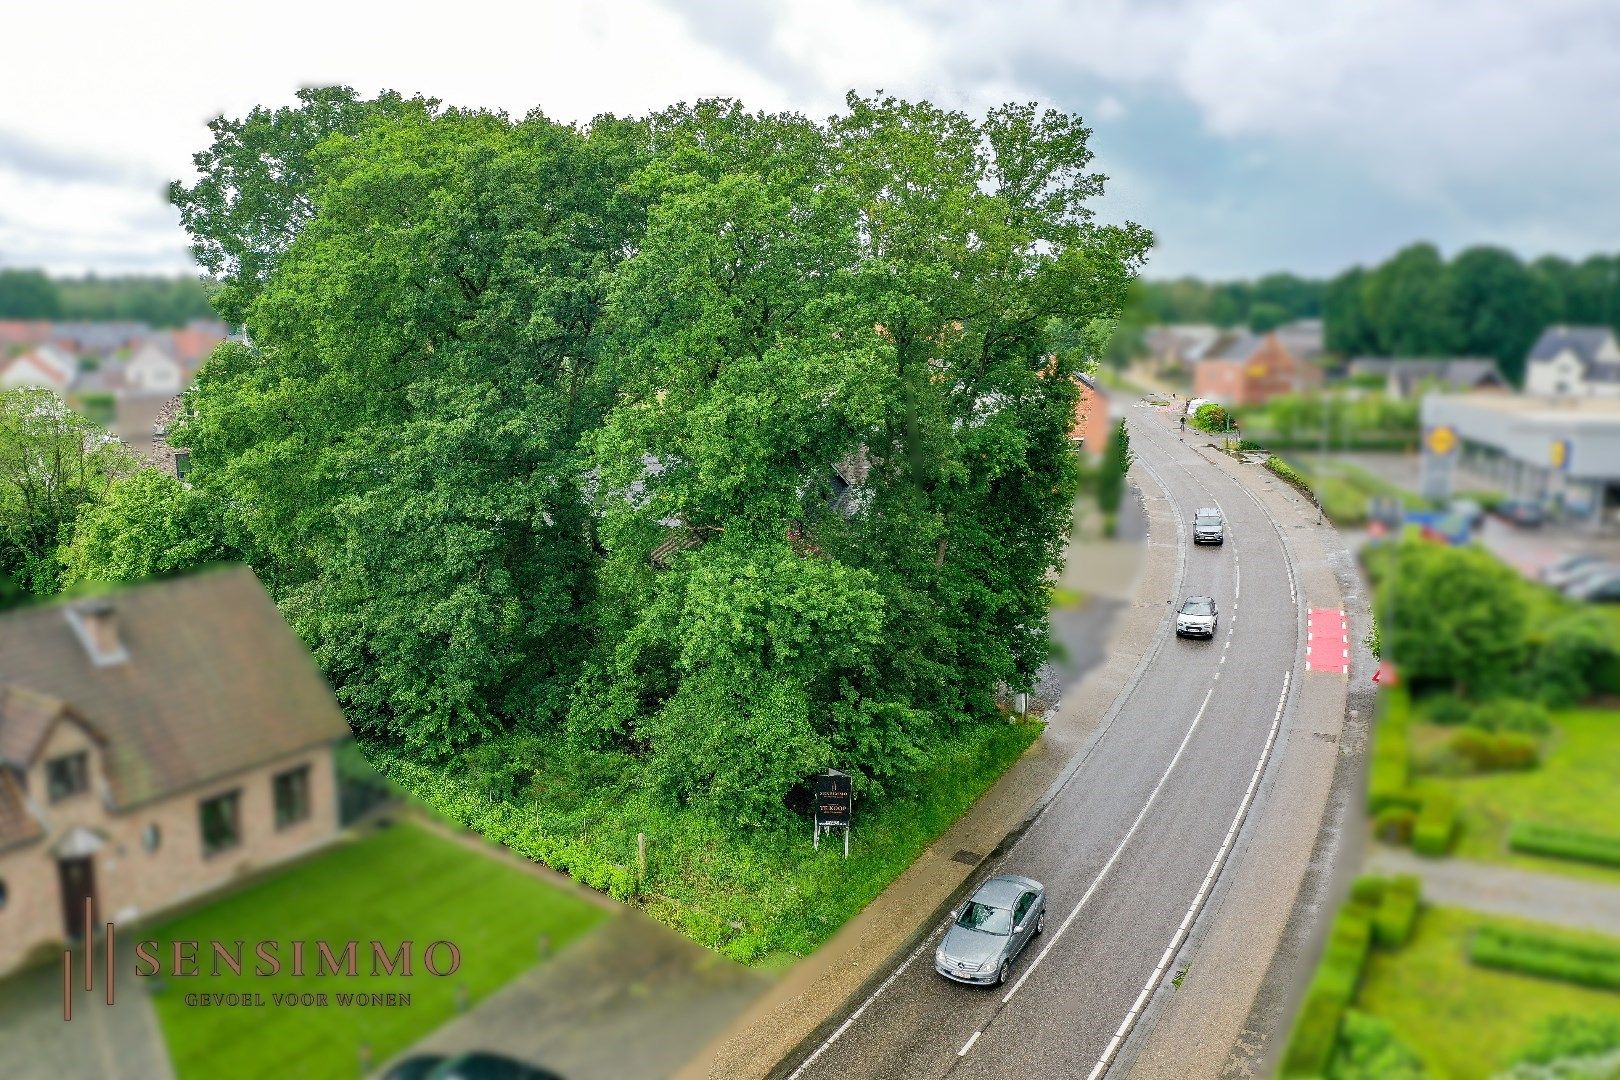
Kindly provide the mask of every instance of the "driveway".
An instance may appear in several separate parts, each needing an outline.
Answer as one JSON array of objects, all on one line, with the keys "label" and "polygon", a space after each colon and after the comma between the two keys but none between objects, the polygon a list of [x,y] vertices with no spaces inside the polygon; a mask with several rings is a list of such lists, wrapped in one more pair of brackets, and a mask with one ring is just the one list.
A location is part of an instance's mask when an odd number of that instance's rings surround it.
[{"label": "driveway", "polygon": [[[62,1020],[62,972],[59,964],[51,963],[19,973],[0,982],[0,1076],[13,1080],[71,1080],[94,1077],[110,1080],[168,1080],[173,1074],[152,1004],[133,974],[133,950],[123,944],[118,950],[115,1005],[106,1006],[100,971],[96,972],[96,989],[86,992],[77,977],[72,997],[72,1021]],[[76,952],[77,963],[83,965],[82,950]]]}]

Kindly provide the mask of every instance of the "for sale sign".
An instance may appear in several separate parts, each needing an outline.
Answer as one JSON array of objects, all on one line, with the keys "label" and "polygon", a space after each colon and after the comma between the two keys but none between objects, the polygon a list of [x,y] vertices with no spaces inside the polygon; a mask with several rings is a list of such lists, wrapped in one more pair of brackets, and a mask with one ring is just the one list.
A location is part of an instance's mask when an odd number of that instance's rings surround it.
[{"label": "for sale sign", "polygon": [[852,810],[852,796],[849,774],[830,769],[827,773],[814,778],[814,808],[816,824],[821,826],[836,825],[847,826],[850,822]]}]

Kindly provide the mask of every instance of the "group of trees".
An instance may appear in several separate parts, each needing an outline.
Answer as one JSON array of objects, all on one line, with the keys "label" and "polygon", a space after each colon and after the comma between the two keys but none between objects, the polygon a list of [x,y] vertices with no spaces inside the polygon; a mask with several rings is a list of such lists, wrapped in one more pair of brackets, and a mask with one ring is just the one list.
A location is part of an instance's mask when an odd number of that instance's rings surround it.
[{"label": "group of trees", "polygon": [[86,321],[140,321],[159,327],[179,327],[191,320],[214,317],[205,285],[194,276],[132,276],[104,277],[52,278],[35,269],[0,269],[0,319],[32,319]]},{"label": "group of trees", "polygon": [[1140,284],[1133,308],[1145,322],[1205,322],[1263,332],[1294,318],[1323,317],[1328,349],[1343,356],[1474,356],[1495,358],[1511,381],[1521,382],[1527,351],[1545,326],[1558,323],[1608,325],[1620,332],[1620,255],[1594,255],[1577,263],[1551,254],[1527,263],[1506,249],[1484,246],[1465,249],[1448,262],[1432,244],[1418,242],[1372,268],[1354,267],[1325,282],[1283,274],[1270,274],[1253,282],[1205,282],[1192,278]]},{"label": "group of trees", "polygon": [[849,766],[869,792],[907,777],[942,739],[993,717],[998,686],[1027,686],[1048,654],[1045,578],[1059,562],[1077,477],[1068,446],[1078,364],[1093,362],[1151,239],[1140,227],[1098,225],[1085,203],[1102,189],[1078,118],[1009,105],[978,119],[915,102],[850,96],[845,112],[822,123],[719,101],[573,126],[329,88],[304,91],[299,106],[215,121],[196,185],[171,189],[224,318],[247,326],[249,343],[226,343],[203,369],[170,440],[191,450],[188,486],[146,476],[123,480],[79,520],[64,563],[67,578],[128,579],[227,556],[250,561],[331,679],[354,727],[424,757],[443,757],[507,731],[541,733],[579,754],[629,754],[669,797],[731,821],[764,823],[813,772]]}]

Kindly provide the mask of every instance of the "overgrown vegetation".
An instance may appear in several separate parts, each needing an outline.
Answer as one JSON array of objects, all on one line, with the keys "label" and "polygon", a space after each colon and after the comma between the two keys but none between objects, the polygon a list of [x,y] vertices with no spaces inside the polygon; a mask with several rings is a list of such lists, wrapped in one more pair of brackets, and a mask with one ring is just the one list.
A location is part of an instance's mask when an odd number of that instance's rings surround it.
[{"label": "overgrown vegetation", "polygon": [[195,277],[136,275],[105,277],[96,276],[52,278],[37,270],[0,269],[0,319],[27,319],[85,321],[139,321],[158,327],[179,327],[192,320],[214,318],[205,283]]},{"label": "overgrown vegetation", "polygon": [[[249,333],[214,353],[169,437],[191,451],[187,485],[131,484],[79,521],[66,561],[77,579],[141,577],[228,552],[252,564],[332,681],[350,722],[404,783],[600,887],[625,894],[623,844],[637,831],[702,836],[659,885],[696,913],[727,908],[702,882],[747,879],[748,907],[796,874],[808,778],[831,765],[853,773],[862,830],[918,800],[931,807],[916,830],[895,825],[851,896],[894,873],[986,777],[960,760],[970,751],[1003,768],[1030,732],[1004,723],[997,695],[1029,686],[1049,654],[1047,580],[1060,562],[1078,480],[1068,439],[1081,368],[1093,364],[1151,239],[1140,227],[1098,225],[1086,203],[1102,192],[1079,117],[1014,105],[975,118],[919,102],[850,96],[842,113],[822,122],[715,101],[573,126],[329,88],[302,91],[298,106],[214,121],[196,183],[171,188],[222,315]],[[740,955],[820,939],[742,920],[764,945],[734,945]],[[612,827],[578,809],[579,788],[616,792]],[[734,936],[675,913],[705,941]]]}]

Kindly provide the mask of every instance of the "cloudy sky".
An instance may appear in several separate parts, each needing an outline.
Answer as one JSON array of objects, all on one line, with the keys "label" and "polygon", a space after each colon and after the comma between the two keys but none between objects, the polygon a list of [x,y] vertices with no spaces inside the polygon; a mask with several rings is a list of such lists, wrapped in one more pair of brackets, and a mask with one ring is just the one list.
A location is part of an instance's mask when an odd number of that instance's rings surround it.
[{"label": "cloudy sky", "polygon": [[1148,275],[1248,276],[1280,268],[1319,275],[1383,257],[1414,238],[1433,239],[1449,252],[1476,242],[1575,255],[1620,247],[1620,6],[1609,0],[1006,0],[983,4],[949,0],[614,0],[610,3],[490,2],[361,4],[335,0],[246,3],[58,1],[10,7],[0,21],[8,45],[0,65],[0,265],[42,266],[55,272],[184,271],[186,240],[160,195],[166,179],[190,177],[190,154],[204,145],[209,116],[290,101],[297,86],[335,82],[429,94],[449,102],[580,121],[602,111],[633,112],[703,96],[734,95],[752,106],[828,115],[848,89],[885,90],[975,111],[1005,100],[1033,100],[1082,114],[1092,126],[1099,167],[1112,178],[1099,210],[1106,219],[1141,221],[1159,237]]}]

